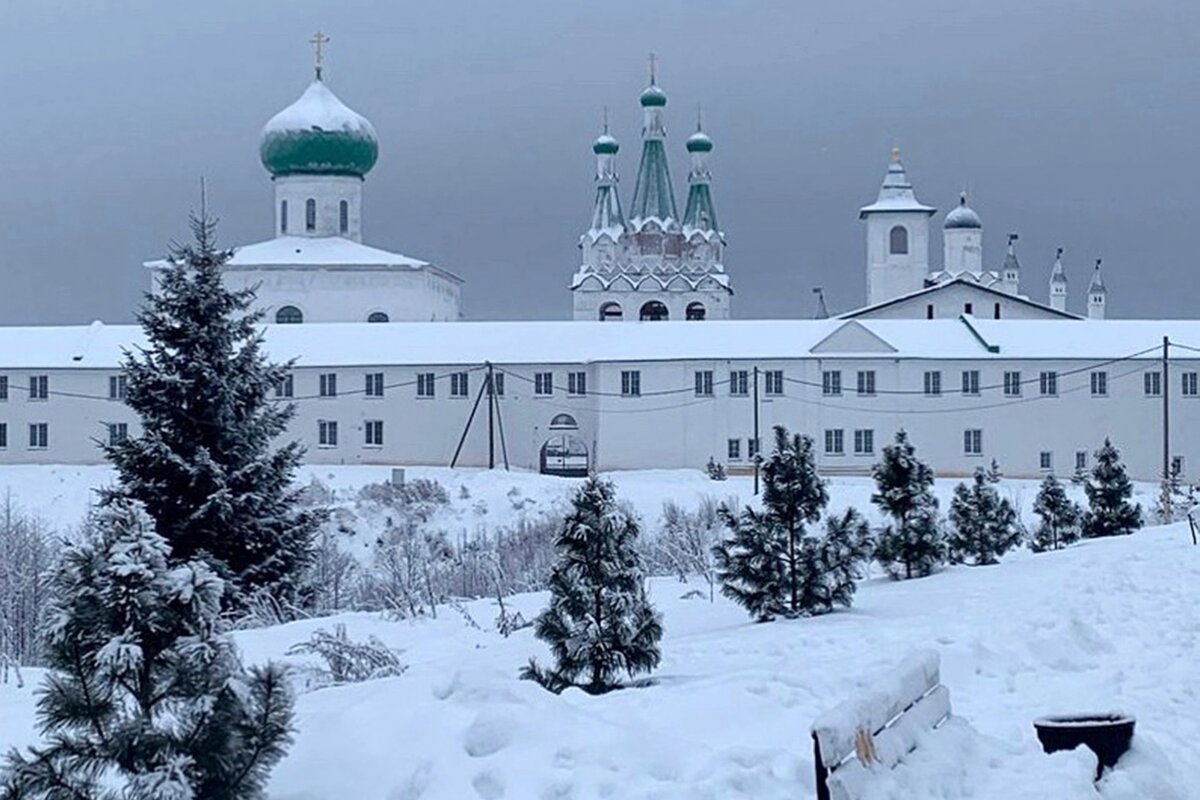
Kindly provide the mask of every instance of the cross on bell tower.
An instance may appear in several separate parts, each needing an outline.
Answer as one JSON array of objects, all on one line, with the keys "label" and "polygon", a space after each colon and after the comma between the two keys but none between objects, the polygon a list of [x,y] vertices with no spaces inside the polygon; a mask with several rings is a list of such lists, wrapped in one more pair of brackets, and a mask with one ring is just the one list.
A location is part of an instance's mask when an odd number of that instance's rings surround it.
[{"label": "cross on bell tower", "polygon": [[322,32],[318,31],[310,41],[314,49],[314,69],[317,80],[322,80],[322,76],[324,63],[324,46],[329,43],[331,37],[325,36]]}]

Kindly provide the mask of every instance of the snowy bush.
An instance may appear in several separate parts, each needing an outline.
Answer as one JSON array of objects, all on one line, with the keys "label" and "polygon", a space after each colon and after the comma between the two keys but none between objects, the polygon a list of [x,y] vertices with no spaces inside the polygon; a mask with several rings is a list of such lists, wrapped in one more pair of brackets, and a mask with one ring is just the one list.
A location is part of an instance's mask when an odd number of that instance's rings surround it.
[{"label": "snowy bush", "polygon": [[1048,474],[1042,483],[1034,504],[1034,511],[1041,521],[1029,545],[1036,552],[1056,549],[1074,542],[1080,537],[1079,525],[1083,510],[1068,498],[1063,484],[1057,480],[1053,474]]},{"label": "snowy bush", "polygon": [[1177,465],[1173,465],[1169,473],[1160,483],[1154,511],[1155,519],[1161,524],[1169,524],[1186,517],[1188,511],[1196,505],[1195,487],[1184,481]]},{"label": "snowy bush", "polygon": [[27,754],[9,753],[0,776],[0,796],[25,800],[117,800],[188,800],[192,798],[261,799],[270,772],[292,741],[292,699],[282,671],[273,666],[244,670],[231,639],[217,632],[223,584],[203,561],[171,563],[168,543],[155,533],[147,514],[136,504],[117,497],[94,518],[91,540],[67,550],[52,577],[55,593],[47,629],[48,662],[51,668],[38,709],[39,723],[48,740]]},{"label": "snowy bush", "polygon": [[41,663],[42,651],[38,631],[45,607],[52,597],[47,575],[53,560],[46,531],[38,520],[17,508],[11,497],[6,495],[0,511],[0,683],[7,681],[9,670],[20,665],[36,665]]},{"label": "snowy bush", "polygon": [[884,447],[882,460],[872,468],[877,490],[872,496],[872,502],[891,519],[877,534],[875,558],[893,579],[907,579],[929,575],[945,560],[945,536],[938,519],[937,502],[931,490],[934,478],[932,468],[915,457],[915,449],[902,429],[896,435],[894,443]]},{"label": "snowy bush", "polygon": [[988,565],[998,563],[998,559],[1020,542],[1020,532],[1016,524],[1016,513],[1007,500],[1001,497],[989,472],[981,468],[976,470],[971,484],[961,483],[956,487],[949,511],[952,530],[947,542],[950,559],[956,563],[969,563],[975,565]]},{"label": "snowy bush", "polygon": [[719,513],[719,503],[709,495],[701,499],[696,511],[688,511],[672,501],[664,501],[660,532],[646,545],[646,557],[651,574],[675,574],[682,583],[698,575],[708,584],[710,601],[713,597],[716,578],[716,565],[713,550],[718,541],[723,522]]},{"label": "snowy bush", "polygon": [[373,504],[387,509],[402,510],[411,516],[426,520],[440,507],[445,506],[450,502],[450,496],[445,487],[435,480],[419,478],[402,483],[384,482],[366,485],[359,492],[360,503]]},{"label": "snowy bush", "polygon": [[631,677],[652,671],[660,661],[661,618],[647,599],[636,541],[639,531],[635,518],[617,503],[612,484],[593,477],[585,482],[573,499],[572,507],[555,542],[558,556],[550,577],[550,606],[539,615],[535,623],[536,636],[550,645],[556,666],[543,669],[532,658],[520,675],[556,693],[574,684],[595,695],[618,688],[621,672]]},{"label": "snowy bush", "polygon": [[1127,474],[1119,452],[1106,437],[1103,447],[1095,452],[1093,469],[1085,487],[1089,508],[1084,514],[1082,524],[1083,536],[1096,537],[1129,534],[1143,525],[1141,506],[1130,502],[1133,492],[1133,485]]},{"label": "snowy bush", "polygon": [[436,618],[437,606],[447,598],[448,575],[455,554],[444,532],[426,531],[413,520],[405,520],[398,524],[390,524],[377,543],[372,566],[365,580],[364,590],[378,607],[402,617],[415,617],[428,614]]},{"label": "snowy bush", "polygon": [[723,481],[727,479],[727,473],[724,465],[715,461],[711,456],[705,467],[705,472],[710,479],[716,481]]},{"label": "snowy bush", "polygon": [[739,515],[723,505],[719,513],[732,535],[713,549],[724,594],[745,607],[757,620],[827,613],[836,605],[849,605],[860,568],[869,553],[869,530],[859,514],[852,510],[827,521],[824,535],[809,533],[806,526],[817,521],[829,499],[825,485],[817,475],[811,437],[790,434],[781,426],[775,427],[775,449],[764,462],[762,511],[746,507]]},{"label": "snowy bush", "polygon": [[373,635],[364,642],[350,641],[345,625],[340,623],[335,625],[332,633],[322,628],[314,631],[307,642],[298,643],[288,650],[288,655],[308,655],[315,656],[324,662],[323,666],[309,669],[314,681],[310,684],[318,687],[358,682],[401,675],[407,668],[400,659],[400,652],[386,646]]}]

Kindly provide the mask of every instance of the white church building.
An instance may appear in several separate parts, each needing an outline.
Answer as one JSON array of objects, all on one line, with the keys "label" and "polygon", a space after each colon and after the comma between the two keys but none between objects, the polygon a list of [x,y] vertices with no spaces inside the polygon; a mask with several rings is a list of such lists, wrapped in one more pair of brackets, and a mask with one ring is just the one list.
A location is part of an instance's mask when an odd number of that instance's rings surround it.
[{"label": "white church building", "polygon": [[[642,146],[631,206],[624,212],[617,189],[618,141],[606,130],[594,143],[596,195],[591,224],[579,240],[581,260],[570,287],[574,321],[460,322],[462,280],[430,263],[363,244],[363,188],[379,150],[373,126],[334,97],[318,70],[317,78],[296,102],[270,120],[261,135],[260,154],[274,186],[275,228],[271,240],[237,248],[225,276],[233,287],[257,286],[269,356],[297,363],[275,398],[298,408],[287,434],[303,442],[309,462],[330,464],[448,465],[486,466],[492,463],[562,475],[637,468],[702,468],[710,458],[736,470],[748,470],[773,424],[812,435],[824,472],[867,475],[884,445],[903,429],[939,475],[966,475],[995,458],[1008,475],[1070,474],[1089,467],[1092,452],[1109,436],[1121,448],[1134,477],[1154,481],[1166,466],[1185,475],[1200,463],[1200,321],[1105,320],[1107,293],[1097,265],[1086,296],[1087,315],[1068,312],[1066,272],[1060,251],[1044,302],[1026,294],[1013,236],[998,267],[985,266],[982,220],[963,198],[941,221],[942,260],[933,263],[935,209],[920,202],[896,151],[875,202],[860,209],[868,240],[866,305],[828,320],[733,320],[723,234],[715,209],[709,163],[713,140],[699,129],[684,142],[691,161],[685,210],[679,215],[666,157],[666,96],[654,76],[641,95]],[[138,422],[124,401],[121,350],[142,342],[137,326],[93,324],[88,326],[0,327],[0,463],[100,463],[98,442],[135,434]],[[1173,423],[1164,449],[1165,413]]]}]

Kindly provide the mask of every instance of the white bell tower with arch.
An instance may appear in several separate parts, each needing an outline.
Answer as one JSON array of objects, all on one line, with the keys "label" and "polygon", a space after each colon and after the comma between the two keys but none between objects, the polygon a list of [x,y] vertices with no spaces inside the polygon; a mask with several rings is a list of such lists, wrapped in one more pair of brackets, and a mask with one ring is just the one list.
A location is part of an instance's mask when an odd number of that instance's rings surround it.
[{"label": "white bell tower with arch", "polygon": [[929,241],[930,219],[937,209],[919,203],[901,161],[899,148],[893,148],[888,168],[877,201],[860,209],[860,218],[866,222],[867,273],[867,305],[873,305],[923,288],[929,273]]}]

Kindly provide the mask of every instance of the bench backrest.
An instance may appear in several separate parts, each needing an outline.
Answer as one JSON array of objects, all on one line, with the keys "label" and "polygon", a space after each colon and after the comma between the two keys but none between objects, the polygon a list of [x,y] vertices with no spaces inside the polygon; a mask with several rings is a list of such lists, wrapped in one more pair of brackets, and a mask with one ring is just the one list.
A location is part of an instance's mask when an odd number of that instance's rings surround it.
[{"label": "bench backrest", "polygon": [[895,669],[873,681],[870,688],[822,714],[814,723],[812,729],[816,767],[818,800],[856,800],[862,795],[874,764],[890,769],[915,747],[919,736],[943,722],[950,714],[949,690],[940,684],[940,658],[935,651],[923,651],[909,656]]}]

